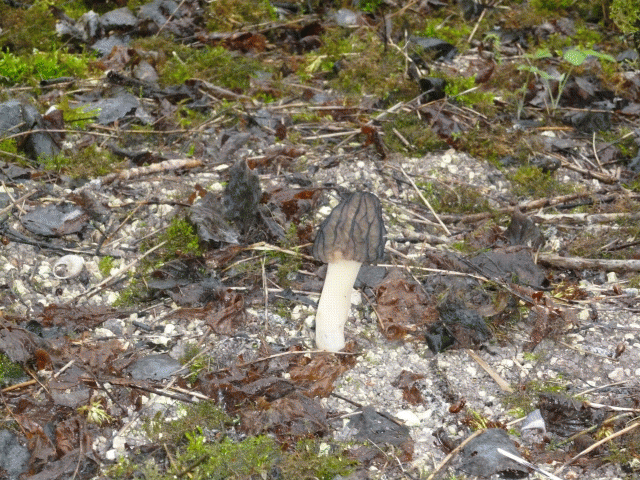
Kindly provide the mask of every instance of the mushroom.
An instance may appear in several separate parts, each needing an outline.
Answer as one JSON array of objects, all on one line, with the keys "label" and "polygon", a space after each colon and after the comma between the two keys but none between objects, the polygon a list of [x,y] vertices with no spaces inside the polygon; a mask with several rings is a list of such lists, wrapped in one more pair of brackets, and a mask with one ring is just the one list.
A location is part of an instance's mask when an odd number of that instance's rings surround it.
[{"label": "mushroom", "polygon": [[316,314],[316,344],[319,349],[336,352],[345,347],[344,328],[349,312],[353,287],[362,263],[374,263],[383,257],[386,232],[383,221],[380,201],[374,194],[366,192],[355,192],[336,206],[320,226],[313,247],[313,254],[315,258],[328,264],[326,276]]}]

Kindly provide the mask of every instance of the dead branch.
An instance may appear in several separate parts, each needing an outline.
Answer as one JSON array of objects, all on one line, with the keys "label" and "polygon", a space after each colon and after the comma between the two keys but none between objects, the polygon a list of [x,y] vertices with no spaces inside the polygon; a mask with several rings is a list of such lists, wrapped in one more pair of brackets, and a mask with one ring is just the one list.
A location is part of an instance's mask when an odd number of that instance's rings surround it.
[{"label": "dead branch", "polygon": [[540,254],[538,257],[538,262],[546,266],[574,270],[582,270],[587,269],[608,271],[612,271],[622,273],[640,271],[640,260],[618,260],[590,259],[578,257],[563,257],[559,255],[551,254]]},{"label": "dead branch", "polygon": [[569,224],[571,225],[582,224],[586,225],[600,223],[610,223],[620,219],[629,220],[636,220],[640,219],[640,212],[631,214],[629,213],[620,212],[621,213],[595,214],[580,213],[572,214],[535,214],[532,218],[536,223],[555,224]]},{"label": "dead branch", "polygon": [[201,160],[193,159],[172,159],[150,165],[130,169],[125,171],[112,173],[96,179],[92,180],[80,188],[76,189],[74,193],[79,193],[86,189],[97,189],[103,186],[108,185],[116,181],[124,180],[128,180],[141,177],[146,175],[171,171],[182,169],[189,169],[198,167],[204,164]]}]

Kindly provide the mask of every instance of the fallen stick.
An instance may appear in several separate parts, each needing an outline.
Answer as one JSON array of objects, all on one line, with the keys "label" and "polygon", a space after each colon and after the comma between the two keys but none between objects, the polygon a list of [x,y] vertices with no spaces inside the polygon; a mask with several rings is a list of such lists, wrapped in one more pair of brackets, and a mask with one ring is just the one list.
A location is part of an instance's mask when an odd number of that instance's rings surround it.
[{"label": "fallen stick", "polygon": [[466,349],[467,354],[472,357],[485,372],[491,376],[493,380],[497,383],[501,390],[508,393],[513,393],[513,389],[497,372],[472,350]]},{"label": "fallen stick", "polygon": [[540,254],[538,257],[538,262],[546,266],[574,270],[582,270],[587,269],[609,271],[623,273],[635,271],[640,271],[640,260],[621,260],[599,259],[592,259],[577,257],[565,257],[553,254]]},{"label": "fallen stick", "polygon": [[79,193],[87,189],[98,189],[103,186],[110,184],[118,180],[129,180],[151,174],[182,169],[189,169],[198,167],[204,164],[201,160],[191,159],[174,159],[156,163],[151,165],[133,168],[124,171],[112,173],[92,180],[74,191],[74,193]]},{"label": "fallen stick", "polygon": [[599,223],[611,223],[617,220],[623,219],[626,220],[636,220],[640,219],[640,213],[636,213],[632,214],[628,213],[589,214],[584,213],[570,214],[536,214],[532,215],[532,220],[537,223],[554,224],[568,224],[572,225],[579,224],[585,224],[587,225]]}]

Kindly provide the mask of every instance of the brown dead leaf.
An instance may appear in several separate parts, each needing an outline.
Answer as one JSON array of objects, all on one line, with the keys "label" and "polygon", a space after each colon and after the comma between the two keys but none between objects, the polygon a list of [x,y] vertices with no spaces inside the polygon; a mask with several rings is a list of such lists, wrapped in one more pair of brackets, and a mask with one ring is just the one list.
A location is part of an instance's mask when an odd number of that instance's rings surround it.
[{"label": "brown dead leaf", "polygon": [[73,417],[67,418],[56,425],[55,431],[56,445],[56,449],[59,456],[63,456],[77,448],[78,440],[82,434],[84,419],[78,415],[74,415]]},{"label": "brown dead leaf", "polygon": [[299,388],[303,389],[308,396],[313,397],[319,396],[326,397],[333,391],[334,383],[337,377],[352,367],[355,362],[352,356],[338,356],[331,354],[322,354],[314,357],[309,362],[299,366],[294,367],[289,370],[291,381],[295,383]]},{"label": "brown dead leaf", "polygon": [[403,370],[392,382],[392,386],[399,388],[403,391],[403,400],[412,405],[417,405],[423,403],[424,401],[417,382],[417,381],[426,377],[423,375],[414,373],[407,370]]},{"label": "brown dead leaf", "polygon": [[43,348],[47,343],[36,335],[28,331],[8,323],[0,316],[0,351],[9,357],[11,361],[24,365],[34,358],[34,354],[39,348]]},{"label": "brown dead leaf", "polygon": [[377,304],[376,311],[379,317],[382,332],[388,340],[399,340],[409,333],[417,332],[419,328],[437,321],[438,315],[436,308],[417,282],[408,279],[398,270],[393,270],[377,287]]},{"label": "brown dead leaf", "polygon": [[314,188],[310,189],[300,189],[294,188],[280,187],[264,194],[261,202],[272,204],[280,208],[285,215],[287,220],[298,221],[300,217],[314,209],[320,197],[321,189]]},{"label": "brown dead leaf", "polygon": [[76,347],[72,346],[69,353],[72,353],[72,357],[79,359],[86,367],[89,367],[96,375],[100,372],[108,372],[112,367],[113,362],[119,358],[126,349],[124,345],[120,340],[113,338],[104,342],[88,343],[83,343]]},{"label": "brown dead leaf", "polygon": [[13,417],[17,422],[27,439],[28,447],[31,453],[31,465],[36,468],[40,465],[44,464],[56,458],[56,452],[53,444],[45,432],[41,423],[32,419],[28,412],[23,415],[14,414]]},{"label": "brown dead leaf", "polygon": [[53,326],[62,327],[76,332],[93,330],[96,327],[108,319],[118,315],[118,310],[109,307],[96,305],[80,306],[76,306],[52,304],[44,308],[44,309],[39,319],[43,325],[49,327]]},{"label": "brown dead leaf", "polygon": [[386,152],[384,144],[378,131],[374,126],[367,124],[361,126],[361,132],[365,137],[364,147],[371,145],[374,145],[375,149],[378,154],[382,159],[386,158]]},{"label": "brown dead leaf", "polygon": [[244,306],[244,298],[241,294],[229,289],[221,295],[223,307],[215,311],[209,310],[205,318],[206,322],[216,334],[231,335],[237,331],[239,326],[245,322],[246,318],[246,314]]},{"label": "brown dead leaf", "polygon": [[253,435],[265,432],[271,432],[282,438],[297,438],[312,435],[322,435],[328,431],[327,414],[325,410],[318,401],[298,392],[295,392],[288,396],[274,401],[270,404],[262,404],[262,410],[246,410],[240,413],[241,424],[240,428],[243,432]]},{"label": "brown dead leaf", "polygon": [[530,336],[530,341],[525,345],[524,350],[530,353],[545,338],[551,335],[556,335],[562,332],[568,325],[577,325],[575,310],[555,303],[553,299],[546,295],[535,296],[534,300],[536,303],[531,307],[530,318],[534,318],[534,324]]}]

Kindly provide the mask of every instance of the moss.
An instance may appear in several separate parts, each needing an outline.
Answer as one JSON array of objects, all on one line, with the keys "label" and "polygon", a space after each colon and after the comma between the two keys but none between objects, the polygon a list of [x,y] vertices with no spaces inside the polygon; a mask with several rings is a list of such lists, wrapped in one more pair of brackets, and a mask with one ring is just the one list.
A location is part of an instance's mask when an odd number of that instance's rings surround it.
[{"label": "moss", "polygon": [[155,252],[153,256],[145,258],[131,276],[129,283],[120,293],[113,306],[131,306],[147,300],[148,292],[145,283],[145,278],[154,270],[160,267],[167,262],[176,258],[202,255],[204,251],[194,226],[186,219],[175,215],[165,231],[157,236],[154,241],[145,243],[140,250],[144,252],[161,243],[166,242],[162,247]]},{"label": "moss", "polygon": [[212,401],[205,401],[188,405],[183,411],[180,419],[169,422],[167,422],[162,413],[158,412],[153,419],[146,422],[143,428],[145,432],[153,441],[165,443],[172,445],[179,445],[184,439],[185,433],[191,433],[204,430],[221,430],[233,424],[233,419],[230,417]]},{"label": "moss", "polygon": [[526,165],[519,168],[514,172],[506,174],[507,178],[513,183],[514,193],[519,196],[528,196],[536,198],[553,196],[572,193],[576,190],[574,186],[562,184],[556,180],[553,173],[546,173],[537,167]]},{"label": "moss", "polygon": [[184,354],[180,360],[183,365],[188,365],[190,373],[187,378],[191,382],[195,381],[197,377],[202,370],[210,367],[214,360],[209,355],[201,355],[202,350],[196,343],[189,343],[185,349]]},{"label": "moss", "polygon": [[220,86],[239,91],[246,91],[250,85],[250,78],[263,68],[259,62],[247,56],[229,51],[222,47],[207,47],[200,49],[181,47],[171,52],[171,57],[161,66],[159,73],[161,81],[167,84],[180,84],[191,78],[201,78]]},{"label": "moss", "polygon": [[99,270],[103,277],[107,277],[109,276],[114,265],[114,258],[110,256],[105,256],[100,259],[98,266]]},{"label": "moss", "polygon": [[[385,122],[382,127],[385,134],[384,139],[384,143],[391,151],[398,152],[403,152],[410,149],[413,154],[421,155],[446,148],[447,146],[446,142],[442,139],[429,128],[425,121],[419,118],[416,114],[403,112],[394,116],[391,121]],[[406,146],[396,133],[396,130],[410,145],[410,147]]]},{"label": "moss", "polygon": [[205,20],[207,25],[207,29],[211,31],[236,31],[243,25],[263,23],[271,21],[277,20],[277,14],[274,8],[268,0],[258,0],[249,2],[245,0],[217,0],[208,3],[205,15]]},{"label": "moss", "polygon": [[200,78],[220,86],[244,93],[250,87],[250,79],[260,72],[269,71],[268,67],[250,56],[230,51],[221,46],[196,48],[186,45],[179,44],[166,37],[160,36],[156,36],[149,38],[139,39],[134,42],[134,46],[143,50],[154,51],[159,53],[162,60],[157,64],[157,68],[161,83],[168,85],[180,84],[191,78]]},{"label": "moss", "polygon": [[2,46],[3,50],[19,55],[28,54],[36,48],[45,51],[55,51],[59,46],[57,37],[51,34],[55,29],[55,17],[48,11],[51,4],[49,0],[40,0],[35,2],[28,8],[15,8],[7,2],[0,2],[0,31],[2,31]]},{"label": "moss", "polygon": [[572,6],[575,2],[575,0],[531,0],[530,3],[531,7],[538,12],[548,13],[552,13],[557,15],[559,10],[564,10]]},{"label": "moss", "polygon": [[273,307],[276,314],[285,319],[290,321],[292,318],[292,310],[295,306],[294,302],[287,300],[279,299],[274,302]]},{"label": "moss", "polygon": [[6,156],[13,157],[13,155],[18,155],[17,146],[15,139],[4,139],[0,141],[0,154],[9,154]]},{"label": "moss", "polygon": [[[231,427],[234,421],[212,402],[202,402],[186,407],[180,419],[168,423],[159,412],[154,419],[145,425],[145,430],[154,442],[160,442],[170,449],[173,460],[169,471],[162,473],[157,466],[147,464],[144,468],[153,474],[152,478],[167,479],[189,473],[189,479],[240,479],[265,478],[274,471],[279,471],[279,478],[305,478],[332,479],[339,475],[349,475],[356,462],[348,458],[344,448],[338,445],[321,444],[317,439],[303,439],[288,450],[280,446],[273,438],[265,436],[249,437],[241,441],[234,441],[227,437],[220,437],[220,433]],[[110,478],[129,479],[136,473],[128,463],[122,463],[109,469]]]},{"label": "moss", "polygon": [[[417,185],[431,205],[437,213],[465,214],[484,212],[491,210],[486,196],[475,188],[467,185],[458,185],[454,186],[442,184],[435,182],[417,183]],[[421,199],[417,198],[415,202],[421,203]]]},{"label": "moss", "polygon": [[157,243],[168,242],[162,249],[162,260],[165,261],[181,256],[201,256],[204,250],[200,245],[199,239],[194,226],[186,219],[175,216],[171,221],[166,231],[158,237]]},{"label": "moss", "polygon": [[76,151],[71,151],[59,154],[54,157],[42,159],[42,163],[45,169],[52,170],[60,173],[64,173],[73,178],[90,178],[105,175],[126,167],[126,161],[117,157],[107,150],[100,148],[97,144],[93,144]]},{"label": "moss", "polygon": [[417,85],[407,80],[404,75],[404,64],[401,56],[390,49],[386,49],[374,31],[367,29],[352,30],[339,28],[326,30],[322,37],[322,47],[317,51],[306,55],[307,62],[299,68],[298,73],[304,78],[309,74],[322,73],[329,78],[328,83],[330,87],[360,102],[360,95],[372,95],[384,100],[390,97],[407,100],[419,94]]},{"label": "moss", "polygon": [[470,77],[454,76],[445,76],[446,81],[445,92],[451,101],[455,101],[463,105],[470,106],[482,111],[482,113],[488,112],[493,105],[494,99],[494,95],[490,93],[482,91],[476,84],[476,74]]},{"label": "moss", "polygon": [[612,0],[610,10],[612,20],[621,31],[625,33],[635,33],[638,29],[638,25],[640,22],[640,0]]},{"label": "moss", "polygon": [[447,17],[429,17],[420,35],[431,38],[437,38],[448,42],[460,48],[464,48],[466,41],[475,26],[462,21],[461,16],[449,16]]},{"label": "moss", "polygon": [[92,57],[84,55],[71,54],[58,50],[51,52],[46,52],[35,50],[28,54],[17,55],[6,51],[0,52],[0,81],[7,85],[28,84],[35,86],[42,80],[66,76],[83,77],[87,75],[89,62]]},{"label": "moss", "polygon": [[634,259],[636,254],[634,249],[630,248],[609,250],[607,246],[619,243],[626,243],[629,238],[637,238],[640,234],[640,226],[632,224],[618,225],[618,228],[601,230],[596,233],[581,231],[576,236],[571,242],[569,246],[569,254],[586,258],[609,259]]},{"label": "moss", "polygon": [[22,368],[19,364],[12,362],[4,353],[0,352],[0,385],[4,385],[21,378],[24,376],[24,372]]},{"label": "moss", "polygon": [[514,392],[504,396],[502,401],[506,408],[520,412],[522,417],[536,409],[538,398],[541,393],[561,393],[566,391],[568,382],[563,379],[559,374],[556,378],[540,381],[531,381],[521,385],[518,385]]},{"label": "moss", "polygon": [[338,444],[328,453],[320,453],[321,446],[318,440],[307,439],[299,442],[294,451],[286,455],[280,463],[280,467],[283,473],[283,478],[317,478],[321,480],[330,480],[339,475],[344,476],[348,475],[352,472],[356,462],[348,458],[346,454]]},{"label": "moss", "polygon": [[500,159],[506,156],[517,156],[521,133],[519,132],[513,132],[507,133],[506,128],[498,122],[493,122],[491,125],[483,126],[478,123],[472,128],[458,135],[455,140],[456,148],[467,153],[473,157],[486,160],[498,168],[501,168]]}]

